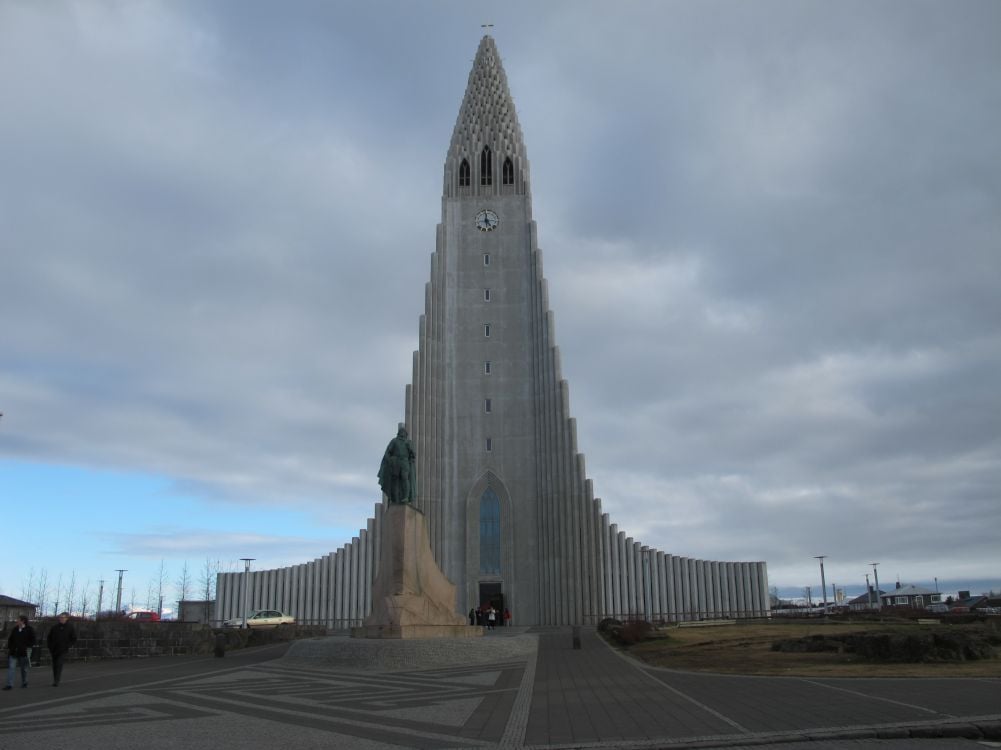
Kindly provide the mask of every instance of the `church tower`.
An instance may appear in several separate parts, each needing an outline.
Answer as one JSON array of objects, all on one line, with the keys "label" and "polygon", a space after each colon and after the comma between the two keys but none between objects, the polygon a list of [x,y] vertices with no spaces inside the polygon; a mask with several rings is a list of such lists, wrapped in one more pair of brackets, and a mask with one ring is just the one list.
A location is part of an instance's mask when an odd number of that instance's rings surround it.
[{"label": "church tower", "polygon": [[420,349],[414,355],[412,385],[407,392],[406,422],[418,455],[418,506],[428,515],[433,548],[444,573],[456,584],[462,609],[498,600],[519,614],[520,622],[579,622],[592,616],[601,585],[595,566],[595,505],[576,450],[575,427],[568,415],[566,385],[561,379],[532,211],[529,166],[522,134],[501,61],[491,36],[481,39],[445,160],[441,217],[420,329]]},{"label": "church tower", "polygon": [[[419,328],[419,347],[413,357],[412,383],[406,389],[405,420],[417,453],[417,508],[425,514],[435,560],[456,588],[456,612],[463,613],[486,602],[512,611],[516,625],[596,624],[604,617],[642,617],[653,622],[762,616],[769,610],[765,562],[725,562],[696,559],[661,552],[629,537],[601,511],[577,449],[575,421],[570,417],[567,381],[563,381],[531,203],[529,164],[515,109],[493,38],[481,39],[445,159],[441,216]],[[371,589],[379,561],[383,504],[376,503],[373,516],[352,540],[322,558],[285,568],[218,575],[215,619],[233,618],[253,609],[279,609],[303,621],[338,629],[356,626],[372,610]]]}]

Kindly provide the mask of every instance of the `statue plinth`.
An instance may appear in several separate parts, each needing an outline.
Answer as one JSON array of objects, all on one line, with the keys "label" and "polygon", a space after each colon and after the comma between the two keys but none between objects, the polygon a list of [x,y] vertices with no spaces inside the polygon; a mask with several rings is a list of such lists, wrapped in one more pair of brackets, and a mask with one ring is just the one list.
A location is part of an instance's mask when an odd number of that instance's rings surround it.
[{"label": "statue plinth", "polygon": [[380,563],[372,591],[372,611],[360,627],[352,628],[351,635],[357,638],[409,638],[476,637],[484,635],[482,627],[468,625],[465,618],[455,612],[455,586],[444,576],[432,555],[425,515],[411,505],[395,503],[387,507],[382,520]]}]

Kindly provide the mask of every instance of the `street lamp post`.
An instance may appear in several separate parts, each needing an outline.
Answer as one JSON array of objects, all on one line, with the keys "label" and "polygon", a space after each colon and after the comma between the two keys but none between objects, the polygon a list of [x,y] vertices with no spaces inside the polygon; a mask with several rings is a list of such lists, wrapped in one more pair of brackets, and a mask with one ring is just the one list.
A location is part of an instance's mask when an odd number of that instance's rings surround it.
[{"label": "street lamp post", "polygon": [[256,558],[241,558],[241,560],[245,562],[245,566],[243,586],[243,628],[247,629],[247,609],[249,605],[249,581],[250,563]]},{"label": "street lamp post", "polygon": [[123,578],[124,572],[127,572],[127,569],[115,569],[118,573],[118,581],[116,601],[116,616],[120,615],[121,611],[121,602]]},{"label": "street lamp post", "polygon": [[827,605],[827,594],[825,577],[824,566],[824,560],[827,555],[813,556],[820,561],[820,569],[822,585],[823,599],[823,604],[826,611]]},{"label": "street lamp post", "polygon": [[878,562],[874,562],[869,564],[873,567],[874,578],[875,582],[877,609],[881,609],[881,601],[878,577],[877,567],[879,564]]}]

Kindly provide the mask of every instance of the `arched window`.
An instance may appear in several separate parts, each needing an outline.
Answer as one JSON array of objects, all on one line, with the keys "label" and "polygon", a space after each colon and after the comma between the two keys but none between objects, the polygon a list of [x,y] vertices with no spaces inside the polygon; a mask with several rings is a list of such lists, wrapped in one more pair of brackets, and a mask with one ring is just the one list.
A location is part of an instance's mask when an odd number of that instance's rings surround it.
[{"label": "arched window", "polygon": [[499,575],[501,571],[500,548],[500,504],[498,496],[489,486],[480,497],[480,563],[479,570],[480,574]]},{"label": "arched window", "polygon": [[467,160],[463,159],[460,165],[459,172],[459,187],[468,187],[470,184],[470,167]]},{"label": "arched window", "polygon": [[492,154],[489,146],[485,146],[481,153],[480,166],[481,186],[487,186],[492,185]]},{"label": "arched window", "polygon": [[502,173],[502,185],[514,185],[514,168],[511,160],[508,156],[504,161]]}]

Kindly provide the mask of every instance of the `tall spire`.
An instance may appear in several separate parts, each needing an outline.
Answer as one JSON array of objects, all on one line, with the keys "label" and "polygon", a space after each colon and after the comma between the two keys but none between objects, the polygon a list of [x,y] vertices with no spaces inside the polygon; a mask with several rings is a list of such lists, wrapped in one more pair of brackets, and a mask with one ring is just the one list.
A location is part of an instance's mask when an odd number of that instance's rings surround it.
[{"label": "tall spire", "polygon": [[[513,192],[521,194],[528,192],[528,162],[521,130],[501,60],[492,37],[485,35],[480,42],[451,139],[445,166],[445,196],[497,194],[501,193],[503,164],[506,159],[510,159],[517,178]],[[488,183],[481,179],[481,157],[485,147],[489,148],[492,161],[492,180]],[[470,167],[469,191],[459,191],[459,170],[464,159]]]}]

